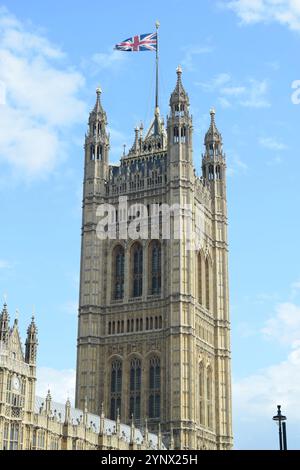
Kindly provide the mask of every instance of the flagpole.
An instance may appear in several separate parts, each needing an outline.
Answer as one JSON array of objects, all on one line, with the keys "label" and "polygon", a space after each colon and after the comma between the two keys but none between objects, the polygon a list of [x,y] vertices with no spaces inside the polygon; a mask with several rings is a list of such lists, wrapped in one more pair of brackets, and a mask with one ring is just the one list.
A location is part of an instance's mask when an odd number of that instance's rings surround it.
[{"label": "flagpole", "polygon": [[160,25],[159,21],[156,21],[155,25],[156,27],[157,38],[156,57],[156,86],[155,105],[155,109],[159,108],[158,107],[158,75],[159,57],[159,41],[158,30]]}]

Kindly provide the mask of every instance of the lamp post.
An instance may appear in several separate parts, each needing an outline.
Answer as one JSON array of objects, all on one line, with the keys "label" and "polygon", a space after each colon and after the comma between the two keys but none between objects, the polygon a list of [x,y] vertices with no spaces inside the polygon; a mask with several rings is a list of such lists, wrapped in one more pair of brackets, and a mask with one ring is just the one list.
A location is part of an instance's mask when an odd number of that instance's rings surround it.
[{"label": "lamp post", "polygon": [[286,427],[286,423],[285,421],[287,420],[286,416],[282,415],[281,410],[281,405],[277,405],[277,415],[273,416],[273,420],[277,422],[279,427],[279,449],[282,450],[287,450],[287,446]]}]

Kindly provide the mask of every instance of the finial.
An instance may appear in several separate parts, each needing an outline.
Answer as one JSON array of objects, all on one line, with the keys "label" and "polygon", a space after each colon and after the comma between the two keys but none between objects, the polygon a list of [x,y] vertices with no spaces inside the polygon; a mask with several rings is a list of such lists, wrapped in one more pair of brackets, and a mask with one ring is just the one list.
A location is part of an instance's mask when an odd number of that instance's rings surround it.
[{"label": "finial", "polygon": [[99,87],[97,87],[96,90],[97,97],[101,97],[100,96],[102,92],[102,89]]},{"label": "finial", "polygon": [[215,108],[211,108],[210,111],[210,115],[213,116],[216,114]]},{"label": "finial", "polygon": [[20,310],[16,309],[16,317],[15,320],[17,324],[19,320],[19,311]]},{"label": "finial", "polygon": [[160,23],[157,19],[155,23],[156,28],[157,30],[160,26]]},{"label": "finial", "polygon": [[4,306],[7,306],[7,294],[5,293],[3,294]]},{"label": "finial", "polygon": [[176,72],[178,76],[182,74],[182,69],[181,65],[178,65],[177,69],[176,67]]},{"label": "finial", "polygon": [[123,156],[127,155],[126,154],[126,144],[123,144]]}]

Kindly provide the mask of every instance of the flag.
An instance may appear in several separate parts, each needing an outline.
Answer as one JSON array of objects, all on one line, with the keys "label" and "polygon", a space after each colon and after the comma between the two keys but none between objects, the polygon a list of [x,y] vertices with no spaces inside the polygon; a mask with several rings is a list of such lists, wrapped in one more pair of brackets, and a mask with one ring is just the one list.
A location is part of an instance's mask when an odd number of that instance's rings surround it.
[{"label": "flag", "polygon": [[123,51],[157,51],[157,33],[148,33],[134,36],[125,40],[115,45],[115,49]]}]

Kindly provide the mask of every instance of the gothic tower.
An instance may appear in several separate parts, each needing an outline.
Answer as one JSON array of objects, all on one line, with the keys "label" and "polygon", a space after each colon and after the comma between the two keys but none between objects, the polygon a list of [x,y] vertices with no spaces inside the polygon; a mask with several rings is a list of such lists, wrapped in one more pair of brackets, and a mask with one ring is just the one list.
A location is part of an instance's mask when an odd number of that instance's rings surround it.
[{"label": "gothic tower", "polygon": [[[230,351],[228,299],[228,261],[226,195],[226,167],[221,135],[215,125],[215,113],[211,110],[211,123],[205,138],[205,151],[202,161],[202,176],[198,177],[194,169],[192,138],[193,133],[192,118],[189,111],[189,98],[182,84],[182,69],[177,67],[177,84],[170,98],[170,110],[166,129],[157,107],[148,132],[143,136],[143,126],[135,129],[134,142],[128,153],[123,155],[118,166],[109,165],[109,140],[106,115],[102,107],[98,89],[96,104],[90,115],[85,144],[85,155],[82,238],[77,363],[76,406],[129,424],[133,422],[157,432],[161,429],[163,439],[179,449],[230,449],[232,445]],[[199,233],[197,243],[192,243],[189,234]]]}]

